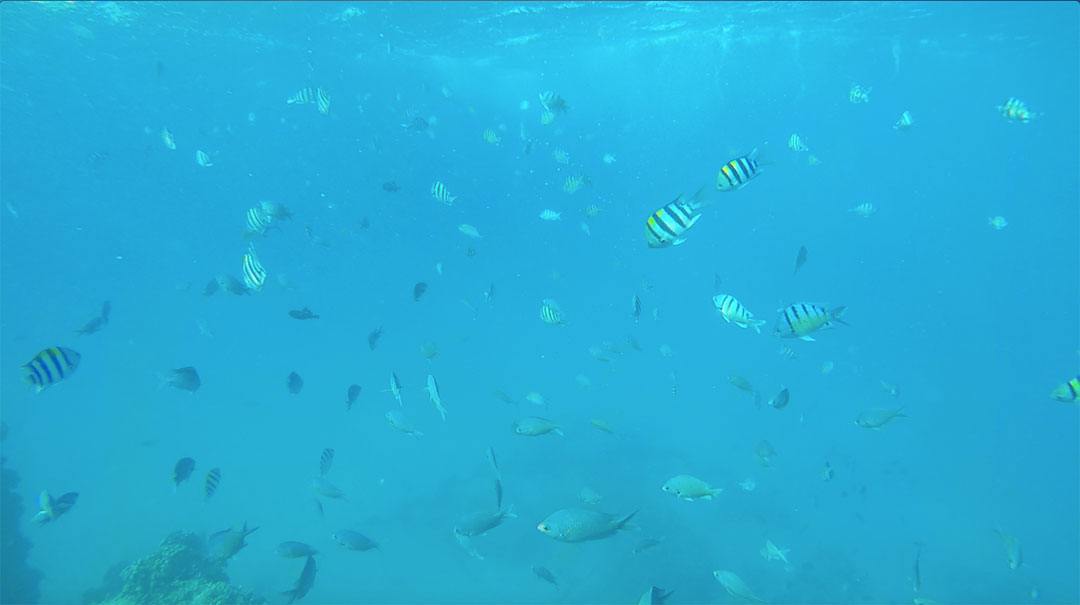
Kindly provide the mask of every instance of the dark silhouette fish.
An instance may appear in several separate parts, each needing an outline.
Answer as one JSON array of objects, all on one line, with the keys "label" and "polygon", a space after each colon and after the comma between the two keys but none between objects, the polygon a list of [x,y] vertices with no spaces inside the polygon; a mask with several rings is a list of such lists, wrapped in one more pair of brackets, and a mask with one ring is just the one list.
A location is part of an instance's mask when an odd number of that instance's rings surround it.
[{"label": "dark silhouette fish", "polygon": [[400,187],[393,181],[387,181],[382,184],[383,190],[392,193],[399,191]]},{"label": "dark silhouette fish", "polygon": [[313,587],[316,573],[316,565],[313,557],[310,554],[307,558],[305,565],[294,589],[282,592],[282,595],[289,597],[288,603],[291,604],[297,600],[303,598],[310,590]]},{"label": "dark silhouette fish", "polygon": [[299,394],[303,387],[303,379],[295,372],[291,372],[287,379],[286,385],[288,391],[292,394]]},{"label": "dark silhouette fish", "polygon": [[413,293],[414,302],[417,302],[420,298],[426,291],[428,287],[426,283],[422,282],[419,282],[414,286]]},{"label": "dark silhouette fish", "polygon": [[183,390],[195,392],[201,387],[201,381],[198,372],[194,367],[189,366],[187,367],[171,370],[168,377],[166,379],[166,383],[170,386]]},{"label": "dark silhouette fish", "polygon": [[201,293],[204,296],[208,296],[212,295],[217,292],[220,287],[218,279],[214,278],[209,281],[204,287]]},{"label": "dark silhouette fish", "polygon": [[497,509],[501,509],[501,505],[503,496],[503,490],[500,479],[495,479],[494,483],[495,491],[497,502]]},{"label": "dark silhouette fish", "polygon": [[382,327],[374,329],[370,332],[367,338],[369,346],[369,349],[374,350],[377,343],[383,332]]},{"label": "dark silhouette fish", "polygon": [[806,246],[801,246],[798,252],[794,268],[794,273],[798,271],[805,263],[807,260],[808,252]]},{"label": "dark silhouette fish", "polygon": [[208,553],[211,559],[216,561],[223,562],[229,559],[247,545],[245,541],[246,536],[260,528],[257,527],[248,530],[246,521],[241,529],[237,530],[230,528],[213,534],[208,540]]},{"label": "dark silhouette fish", "polygon": [[322,452],[320,458],[320,474],[325,476],[332,466],[335,452],[333,448],[325,448]]},{"label": "dark silhouette fish", "polygon": [[558,583],[551,571],[544,567],[534,565],[532,569],[535,575],[541,579],[552,584],[558,589]]},{"label": "dark silhouette fish", "polygon": [[195,468],[196,463],[195,460],[189,457],[183,457],[176,462],[173,471],[173,481],[175,486],[179,486],[179,484],[188,479]]},{"label": "dark silhouette fish", "polygon": [[107,300],[102,305],[101,317],[106,324],[110,320],[111,312],[111,302]]},{"label": "dark silhouette fish", "polygon": [[306,307],[301,310],[291,310],[288,312],[289,316],[297,320],[316,319],[320,317],[314,314]]},{"label": "dark silhouette fish", "polygon": [[89,335],[97,332],[108,323],[107,321],[101,317],[95,317],[86,324],[80,329],[74,332],[81,335]]},{"label": "dark silhouette fish", "polygon": [[355,402],[362,389],[361,385],[353,384],[348,387],[346,405],[347,403],[347,412]]},{"label": "dark silhouette fish", "polygon": [[57,498],[53,498],[44,490],[39,497],[39,502],[40,510],[33,518],[33,522],[40,526],[55,520],[72,508],[78,499],[79,494],[75,492],[66,493]]}]

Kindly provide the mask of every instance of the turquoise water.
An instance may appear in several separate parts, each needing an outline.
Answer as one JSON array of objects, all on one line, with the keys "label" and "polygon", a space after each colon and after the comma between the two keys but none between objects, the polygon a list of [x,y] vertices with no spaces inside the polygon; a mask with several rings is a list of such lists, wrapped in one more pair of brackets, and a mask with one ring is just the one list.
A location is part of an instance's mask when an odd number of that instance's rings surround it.
[{"label": "turquoise water", "polygon": [[[178,528],[206,535],[247,522],[260,528],[227,567],[232,581],[280,603],[304,564],[274,554],[280,541],[300,540],[318,548],[316,585],[301,603],[630,603],[652,584],[675,591],[668,603],[736,603],[711,573],[730,569],[767,603],[1057,603],[1078,602],[1078,408],[1047,396],[1080,366],[1078,13],[1076,3],[645,4],[3,3],[2,16],[0,337],[5,466],[19,472],[31,566],[42,570],[41,602],[74,602],[114,564],[144,556]],[[765,170],[738,192],[714,193],[682,246],[652,250],[644,244],[645,218],[673,198],[713,184],[720,165],[757,147]],[[554,542],[535,527],[557,509],[579,506],[583,486],[603,495],[598,511],[638,514],[630,531],[581,545]],[[801,301],[846,306],[845,324],[815,332],[816,343],[775,338],[776,309]],[[497,453],[505,496],[518,516],[471,542],[483,561],[459,546],[450,529],[467,514],[496,508],[487,448]],[[22,385],[22,364],[52,345],[77,349],[83,360],[74,375],[36,395]],[[268,272],[266,285],[248,296],[200,292],[218,274],[238,278],[249,241]],[[242,237],[246,212],[262,199],[285,204],[294,214],[254,240]],[[730,293],[766,322],[760,335],[718,318],[710,297]],[[659,487],[684,472],[725,490],[712,501],[680,502]],[[38,492],[80,492],[73,510],[42,528],[31,524]],[[326,447],[337,451],[327,477],[347,495],[316,508],[312,484]],[[404,416],[425,436],[411,438],[388,425],[390,372],[401,378]],[[566,435],[517,436],[510,423],[535,414],[555,421]],[[853,423],[864,409],[902,407],[905,416],[875,432]],[[196,366],[203,384],[195,394],[160,385],[159,374]],[[329,538],[338,529],[360,531],[382,544],[378,551],[344,551]],[[786,385],[791,405],[774,410],[728,382],[744,376],[767,401]],[[284,101],[307,86],[330,93],[330,112]],[[1018,97],[1038,116],[1012,124],[994,108]],[[538,94],[560,94],[570,107],[545,126]],[[172,464],[185,455],[197,460],[192,479],[172,491]],[[109,324],[93,335],[74,335],[107,301],[113,305]],[[539,319],[542,299],[558,300],[567,325],[549,326]],[[1020,541],[1024,564],[1013,570],[996,528]],[[442,420],[424,390],[428,374],[436,376],[448,417]],[[758,554],[767,537],[789,552],[789,566]],[[203,500],[203,478],[215,466],[223,475],[214,497]],[[435,180],[458,198],[452,207],[431,198]],[[868,104],[848,102],[853,82],[870,89]],[[768,467],[755,455],[762,439],[777,450]],[[570,195],[562,183],[579,174],[592,182]],[[321,318],[298,322],[287,312],[307,306]],[[364,388],[349,412],[343,400],[353,382]],[[554,573],[558,588],[533,575],[534,564]],[[299,395],[284,386],[294,370],[305,382]],[[866,219],[848,210],[867,201],[878,211]],[[905,110],[916,122],[906,131],[891,128]],[[639,555],[630,552],[647,537],[664,541]],[[790,151],[790,134],[799,133],[810,151]],[[423,132],[401,126],[417,116],[431,124]],[[806,265],[792,273],[800,245],[809,250]],[[638,322],[629,315],[635,294],[644,307]],[[373,350],[366,337],[379,326],[385,331]],[[162,144],[162,128],[174,133],[175,151]],[[205,150],[214,166],[197,165],[195,150]],[[912,589],[918,542],[921,587]],[[429,290],[414,303],[413,285],[423,281]],[[561,221],[540,220],[543,209],[561,212]],[[483,238],[469,239],[460,224],[474,225]]]}]

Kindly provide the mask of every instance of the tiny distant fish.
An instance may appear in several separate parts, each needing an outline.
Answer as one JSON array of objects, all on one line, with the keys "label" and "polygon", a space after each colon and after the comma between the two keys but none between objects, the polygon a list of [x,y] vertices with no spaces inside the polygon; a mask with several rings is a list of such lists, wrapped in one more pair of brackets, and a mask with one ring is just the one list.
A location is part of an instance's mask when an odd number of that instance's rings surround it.
[{"label": "tiny distant fish", "polygon": [[168,149],[172,150],[176,150],[176,145],[174,136],[172,132],[166,127],[162,129],[161,138],[163,143]]},{"label": "tiny distant fish", "polygon": [[496,134],[494,130],[489,128],[483,131],[482,136],[483,140],[493,145],[498,145],[501,141],[500,137]]},{"label": "tiny distant fish", "polygon": [[286,385],[288,392],[295,395],[300,393],[303,387],[303,379],[294,371],[289,374],[287,378]]},{"label": "tiny distant fish", "polygon": [[208,154],[201,150],[196,150],[195,157],[196,155],[196,161],[199,166],[206,167],[212,167],[213,165]]},{"label": "tiny distant fish", "polygon": [[242,283],[229,275],[218,275],[216,280],[220,288],[231,294],[238,295],[245,295],[250,293],[250,290]]},{"label": "tiny distant fish", "polygon": [[558,435],[563,436],[564,434],[560,427],[549,420],[538,417],[527,417],[512,423],[512,428],[516,434],[524,436],[538,436],[553,432]]},{"label": "tiny distant fish", "polygon": [[107,324],[106,318],[100,317],[95,317],[88,322],[81,328],[74,332],[80,335],[88,335],[93,334],[99,331]]},{"label": "tiny distant fish", "polygon": [[633,295],[631,303],[632,303],[632,310],[631,315],[636,323],[640,318],[642,308],[640,299],[637,295]]},{"label": "tiny distant fish", "polygon": [[774,333],[779,336],[787,338],[798,338],[805,341],[814,341],[810,334],[822,328],[832,327],[836,323],[847,324],[840,317],[846,307],[841,306],[830,309],[811,303],[795,303],[782,310]]},{"label": "tiny distant fish", "polygon": [[544,567],[533,565],[532,569],[535,575],[541,579],[552,584],[558,589],[558,583],[551,571]]},{"label": "tiny distant fish", "polygon": [[312,485],[314,491],[317,495],[333,499],[343,499],[345,495],[344,492],[328,480],[322,477],[317,477],[313,479]]},{"label": "tiny distant fish", "polygon": [[1027,123],[1037,115],[1028,110],[1024,102],[1014,97],[1009,97],[1003,105],[997,106],[997,111],[1008,120],[1014,122]]},{"label": "tiny distant fish", "polygon": [[544,298],[542,302],[540,315],[542,320],[549,325],[563,325],[566,323],[558,303],[552,299]]},{"label": "tiny distant fish", "polygon": [[207,282],[203,289],[201,293],[204,296],[210,296],[214,294],[220,287],[219,281],[215,278]]},{"label": "tiny distant fish", "polygon": [[540,212],[538,216],[543,220],[548,221],[561,221],[561,213],[555,211],[550,209],[545,209]]},{"label": "tiny distant fish", "polygon": [[994,216],[992,217],[988,217],[988,224],[993,228],[997,230],[1001,230],[1008,226],[1008,221],[1002,216]]},{"label": "tiny distant fish", "polygon": [[584,186],[590,183],[589,177],[584,175],[576,175],[574,176],[568,176],[564,182],[563,188],[565,192],[571,194],[575,193]]},{"label": "tiny distant fish", "polygon": [[347,398],[346,402],[348,411],[352,406],[356,401],[361,391],[362,387],[356,384],[353,384],[349,386],[347,393]]},{"label": "tiny distant fish", "polygon": [[478,239],[483,237],[482,236],[477,229],[477,228],[471,225],[467,224],[462,224],[457,228],[461,233],[469,237]]},{"label": "tiny distant fish", "polygon": [[495,286],[494,282],[491,282],[488,289],[483,293],[483,297],[486,302],[491,302],[495,295]]},{"label": "tiny distant fish", "polygon": [[207,474],[204,483],[204,499],[208,499],[213,496],[221,480],[221,471],[217,468],[213,468]]},{"label": "tiny distant fish", "polygon": [[295,319],[300,320],[313,319],[317,319],[320,317],[312,312],[305,306],[302,310],[291,310],[288,312],[289,316]]},{"label": "tiny distant fish", "polygon": [[603,163],[608,165],[613,164],[617,162],[616,155],[609,153],[605,153],[602,158]]},{"label": "tiny distant fish", "polygon": [[174,466],[172,479],[173,477],[174,486],[179,486],[179,484],[188,479],[195,468],[196,463],[195,460],[189,457],[183,457],[178,460]]},{"label": "tiny distant fish", "polygon": [[704,199],[705,188],[701,188],[689,201],[683,194],[678,195],[675,199],[653,212],[646,221],[645,238],[647,245],[651,248],[664,248],[681,244],[687,239],[685,235],[703,215],[699,211],[707,205]]},{"label": "tiny distant fish", "polygon": [[801,137],[797,134],[793,133],[790,137],[788,143],[789,149],[795,152],[809,151],[809,149]]},{"label": "tiny distant fish", "polygon": [[392,181],[387,181],[382,184],[382,190],[392,193],[396,192],[400,190],[400,186],[396,182]]},{"label": "tiny distant fish", "polygon": [[593,203],[585,206],[584,213],[587,218],[593,218],[598,215],[602,211],[598,204]]},{"label": "tiny distant fish", "polygon": [[749,154],[733,159],[720,168],[716,180],[716,189],[722,191],[732,191],[742,188],[753,178],[759,175],[763,170],[757,160],[758,150],[754,149]]},{"label": "tiny distant fish", "polygon": [[853,83],[849,91],[849,101],[853,104],[869,103],[869,94],[872,89],[870,88],[865,88],[857,84]]},{"label": "tiny distant fish", "polygon": [[389,389],[391,393],[395,398],[399,404],[399,406],[403,406],[403,403],[401,393],[401,382],[393,371],[390,378],[390,385]]},{"label": "tiny distant fish", "polygon": [[316,510],[321,520],[325,517],[324,510],[321,501],[317,498],[312,498],[316,506]]},{"label": "tiny distant fish", "polygon": [[868,218],[876,212],[876,209],[872,203],[864,202],[850,209],[849,212],[852,212],[863,218]]},{"label": "tiny distant fish", "polygon": [[378,548],[378,543],[358,532],[347,530],[338,530],[330,535],[331,539],[347,550],[361,551],[365,551]]},{"label": "tiny distant fish", "polygon": [[654,538],[647,538],[637,545],[631,552],[635,555],[658,545],[663,542],[663,538],[658,539]]},{"label": "tiny distant fish", "polygon": [[253,244],[250,244],[247,254],[244,254],[242,261],[242,271],[244,283],[247,288],[252,291],[259,291],[263,287],[267,274],[266,270],[259,261]]},{"label": "tiny distant fish", "polygon": [[777,352],[781,357],[791,360],[796,360],[799,358],[797,353],[790,347],[786,345],[782,345]]},{"label": "tiny distant fish", "polygon": [[550,91],[545,91],[538,94],[539,101],[545,110],[553,112],[564,112],[568,110],[568,106],[565,100],[557,93]]},{"label": "tiny distant fish", "polygon": [[299,558],[317,554],[317,550],[305,543],[293,541],[286,541],[278,545],[275,552],[280,556],[287,558]]},{"label": "tiny distant fish", "polygon": [[260,201],[260,208],[266,215],[278,220],[286,220],[292,218],[292,213],[285,205],[270,201]]},{"label": "tiny distant fish", "polygon": [[808,254],[807,248],[805,246],[801,246],[797,254],[794,269],[794,274],[806,263]]},{"label": "tiny distant fish", "polygon": [[414,302],[418,302],[421,297],[427,291],[428,285],[423,282],[419,282],[414,285],[413,292],[413,296]]},{"label": "tiny distant fish", "polygon": [[760,326],[765,324],[766,320],[755,320],[754,315],[733,296],[726,294],[718,294],[712,299],[718,313],[726,322],[734,324],[742,328],[752,327],[754,331],[760,334]]},{"label": "tiny distant fish", "polygon": [[43,350],[23,366],[24,374],[24,382],[34,389],[38,393],[68,376],[76,370],[81,360],[81,354],[71,349],[64,347],[51,347]]},{"label": "tiny distant fish", "polygon": [[317,88],[316,94],[317,108],[320,114],[324,115],[328,115],[330,108],[330,94],[321,88]]},{"label": "tiny distant fish", "polygon": [[335,452],[333,448],[325,448],[322,452],[320,458],[320,472],[322,475],[326,475],[333,463]]},{"label": "tiny distant fish", "polygon": [[905,130],[911,127],[915,123],[909,111],[904,111],[893,127],[894,130]]},{"label": "tiny distant fish", "polygon": [[175,388],[192,392],[196,392],[201,386],[201,380],[196,368],[190,366],[172,370],[165,377],[164,383]]},{"label": "tiny distant fish", "polygon": [[1051,399],[1062,402],[1076,402],[1080,401],[1080,376],[1071,379],[1053,390],[1050,395]]},{"label": "tiny distant fish", "polygon": [[370,332],[367,338],[370,350],[374,350],[377,343],[383,332],[383,330],[381,327],[375,329]]},{"label": "tiny distant fish", "polygon": [[246,229],[245,234],[249,236],[263,235],[271,223],[272,217],[264,212],[260,206],[255,206],[247,210],[246,217]]},{"label": "tiny distant fish", "polygon": [[441,415],[442,419],[446,421],[446,409],[443,407],[437,383],[433,375],[429,374],[427,378],[427,385],[426,389],[432,402]]},{"label": "tiny distant fish", "polygon": [[790,398],[789,390],[784,386],[775,397],[767,402],[769,406],[775,409],[782,409],[788,405]]},{"label": "tiny distant fish", "polygon": [[398,410],[390,410],[385,415],[385,416],[392,427],[411,436],[416,437],[423,436],[423,433],[415,429],[403,416]]},{"label": "tiny distant fish", "polygon": [[434,199],[439,202],[448,205],[453,205],[458,196],[451,196],[445,185],[440,180],[433,183],[431,189],[431,193]]},{"label": "tiny distant fish", "polygon": [[751,383],[745,378],[739,375],[733,375],[728,377],[729,383],[738,389],[748,393],[753,393],[757,392]]},{"label": "tiny distant fish", "polygon": [[315,93],[311,87],[304,87],[286,100],[286,103],[291,104],[310,104],[315,102]]},{"label": "tiny distant fish", "polygon": [[878,430],[899,418],[908,417],[903,412],[903,408],[873,408],[862,412],[856,417],[855,424],[865,429]]}]

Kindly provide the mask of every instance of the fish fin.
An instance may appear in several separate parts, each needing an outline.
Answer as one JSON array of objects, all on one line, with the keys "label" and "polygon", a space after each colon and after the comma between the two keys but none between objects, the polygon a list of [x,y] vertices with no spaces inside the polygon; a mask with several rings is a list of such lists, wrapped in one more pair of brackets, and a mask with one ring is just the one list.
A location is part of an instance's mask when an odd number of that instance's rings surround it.
[{"label": "fish fin", "polygon": [[756,333],[761,334],[760,326],[764,325],[766,322],[766,320],[750,320],[750,323]]},{"label": "fish fin", "polygon": [[723,492],[723,488],[714,488],[710,490],[709,495],[709,499]]},{"label": "fish fin", "polygon": [[707,195],[713,190],[709,183],[707,183],[698,189],[688,202],[691,208],[698,210],[706,207],[714,201]]},{"label": "fish fin", "polygon": [[556,428],[552,430],[558,435],[561,436],[565,436],[564,432],[559,428]]},{"label": "fish fin", "polygon": [[829,320],[830,322],[834,321],[841,324],[846,325],[850,325],[845,321],[843,320],[841,316],[846,309],[846,306],[838,306],[829,311]]},{"label": "fish fin", "polygon": [[636,510],[622,517],[615,520],[615,525],[617,529],[621,529],[627,525],[627,523],[640,511]]},{"label": "fish fin", "polygon": [[814,342],[815,340],[814,338],[808,335],[803,335],[805,336],[800,337],[800,340],[811,342]]},{"label": "fish fin", "polygon": [[673,241],[672,246],[676,246],[681,244],[685,242],[687,238],[677,238],[677,239]]}]

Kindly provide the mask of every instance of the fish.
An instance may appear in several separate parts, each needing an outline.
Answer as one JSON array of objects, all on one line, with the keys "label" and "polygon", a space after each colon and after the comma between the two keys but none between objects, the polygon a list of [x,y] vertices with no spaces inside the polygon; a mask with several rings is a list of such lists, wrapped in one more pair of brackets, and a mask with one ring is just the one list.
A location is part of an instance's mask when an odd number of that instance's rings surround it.
[{"label": "fish", "polygon": [[211,160],[208,154],[201,150],[196,150],[195,155],[197,164],[202,167],[211,167],[214,165]]},{"label": "fish", "polygon": [[686,233],[695,225],[702,215],[699,211],[710,203],[705,199],[706,188],[703,187],[696,192],[688,201],[683,194],[679,194],[676,198],[667,204],[657,209],[647,218],[644,232],[646,244],[651,248],[663,248],[680,245],[687,240]]},{"label": "fish", "polygon": [[719,294],[712,297],[712,301],[719,315],[728,323],[732,323],[742,328],[752,327],[756,333],[760,334],[760,326],[765,324],[767,320],[755,320],[753,314],[739,301],[734,296],[727,294]]},{"label": "fish", "polygon": [[189,478],[195,468],[196,463],[195,460],[189,457],[182,457],[175,463],[172,475],[174,486],[179,486],[181,483]]},{"label": "fish", "polygon": [[797,254],[793,273],[797,273],[800,268],[806,263],[808,254],[807,248],[805,246],[801,246]]},{"label": "fish", "polygon": [[860,85],[853,83],[849,90],[849,100],[852,104],[869,103],[869,94],[872,88],[865,88]]},{"label": "fish", "polygon": [[244,234],[249,237],[263,235],[272,222],[272,217],[264,212],[260,206],[255,206],[248,209],[246,216],[246,229]]},{"label": "fish", "polygon": [[525,394],[524,399],[530,403],[539,406],[546,406],[546,401],[544,397],[540,392],[532,391]]},{"label": "fish", "polygon": [[748,393],[756,393],[757,391],[747,379],[740,375],[733,375],[728,377],[729,383],[736,388]]},{"label": "fish", "polygon": [[482,236],[477,229],[477,228],[471,225],[467,224],[462,224],[457,228],[461,233],[469,237],[478,239],[483,237]]},{"label": "fish", "polygon": [[820,329],[833,327],[836,323],[849,325],[840,318],[846,307],[840,306],[830,309],[811,303],[796,303],[778,311],[780,315],[775,328],[774,335],[786,338],[798,338],[805,341],[814,341],[810,334]]},{"label": "fish", "polygon": [[290,597],[287,603],[291,604],[305,596],[310,590],[314,584],[317,569],[314,556],[308,555],[302,572],[296,583],[295,587],[288,591],[284,591],[280,594]]},{"label": "fish", "polygon": [[581,502],[588,505],[598,505],[604,498],[596,491],[588,487],[582,487],[578,493],[578,497]]},{"label": "fish", "polygon": [[826,461],[821,471],[820,475],[823,481],[826,482],[830,481],[833,478],[834,474],[833,468],[830,463]]},{"label": "fish", "polygon": [[259,261],[253,244],[249,244],[248,252],[243,255],[242,262],[242,273],[244,284],[248,290],[257,291],[261,290],[265,281],[267,274],[266,270]]},{"label": "fish", "polygon": [[903,408],[874,408],[861,412],[856,419],[855,424],[863,428],[874,430],[879,430],[899,418],[908,417],[903,412]]},{"label": "fish", "polygon": [[904,111],[893,127],[894,130],[905,130],[911,127],[915,123],[909,111]]},{"label": "fish", "polygon": [[323,507],[321,501],[317,498],[312,498],[316,506],[316,510],[318,513],[320,519],[324,519],[325,515]]},{"label": "fish", "polygon": [[427,384],[426,389],[432,402],[444,421],[446,420],[446,409],[443,407],[437,383],[433,375],[427,375]]},{"label": "fish", "polygon": [[699,478],[684,474],[673,477],[664,483],[661,487],[662,491],[673,495],[687,501],[692,501],[696,499],[711,500],[724,490],[721,488],[713,488]]},{"label": "fish", "polygon": [[767,467],[772,465],[773,459],[776,457],[777,453],[773,445],[768,440],[760,440],[755,449],[755,453],[758,458],[760,464]]},{"label": "fish", "polygon": [[348,550],[359,551],[365,551],[373,549],[378,549],[378,543],[358,532],[345,529],[340,529],[330,534],[331,539],[342,547]]},{"label": "fish", "polygon": [[431,194],[435,200],[446,205],[452,206],[456,200],[458,196],[452,196],[444,184],[440,181],[435,181],[431,187]]},{"label": "fish", "polygon": [[193,393],[199,390],[201,386],[201,380],[196,368],[190,366],[171,370],[163,378],[162,385],[167,385],[178,389],[185,390]]},{"label": "fish", "polygon": [[778,547],[767,537],[766,541],[760,550],[760,554],[768,561],[776,560],[780,560],[787,565],[790,565],[786,555],[790,552],[790,549],[782,549]]},{"label": "fish", "polygon": [[335,452],[334,448],[325,448],[320,455],[320,464],[319,466],[321,475],[326,475],[332,466],[334,458]]},{"label": "fish", "polygon": [[557,541],[572,543],[601,539],[614,535],[621,529],[625,529],[627,524],[637,511],[622,516],[594,511],[586,509],[564,509],[553,512],[537,525],[537,529],[543,534]]},{"label": "fish", "polygon": [[540,212],[538,216],[543,220],[548,221],[561,221],[561,213],[550,209],[545,209]]},{"label": "fish", "polygon": [[748,154],[731,160],[722,166],[716,176],[716,189],[725,192],[741,189],[752,179],[764,171],[757,159],[759,149],[754,149]]},{"label": "fish", "polygon": [[204,482],[204,499],[210,499],[216,491],[219,485],[221,478],[221,472],[219,468],[213,468],[206,474]]},{"label": "fish", "polygon": [[35,515],[32,520],[35,524],[40,526],[56,520],[71,509],[77,501],[79,494],[76,492],[69,492],[64,494],[57,498],[53,498],[47,491],[42,491],[39,495],[38,502],[40,510]]},{"label": "fish", "polygon": [[797,360],[799,357],[797,353],[790,347],[786,345],[782,345],[777,351],[778,355],[786,359],[793,360]]},{"label": "fish", "polygon": [[384,414],[392,427],[413,437],[419,437],[423,436],[423,433],[415,429],[407,422],[399,411],[395,410],[391,410]]},{"label": "fish", "polygon": [[1050,398],[1056,401],[1069,403],[1070,402],[1075,403],[1080,401],[1080,375],[1057,387],[1050,393]]},{"label": "fish", "polygon": [[401,395],[401,384],[396,374],[392,371],[390,379],[390,386],[389,390],[395,398],[399,404],[399,406],[403,406],[403,403]]},{"label": "fish", "polygon": [[988,217],[987,221],[990,226],[996,230],[1000,230],[1006,228],[1008,225],[1008,221],[1002,216],[991,216],[993,217]]},{"label": "fish", "polygon": [[660,544],[664,541],[664,538],[646,538],[631,550],[631,554],[635,555],[639,554]]},{"label": "fish", "polygon": [[95,333],[108,324],[109,318],[111,311],[111,304],[108,300],[103,303],[101,314],[91,320],[80,329],[74,332],[81,335],[87,335]]},{"label": "fish", "polygon": [[785,387],[782,387],[777,396],[767,402],[769,406],[775,409],[782,409],[788,405],[790,398],[789,390]]},{"label": "fish", "polygon": [[593,203],[586,205],[584,209],[584,213],[587,218],[593,218],[598,215],[601,211],[600,205]]},{"label": "fish", "polygon": [[279,544],[275,551],[277,555],[286,558],[296,558],[312,556],[318,553],[316,549],[305,543],[294,541],[286,541]]},{"label": "fish", "polygon": [[352,406],[356,401],[362,389],[361,385],[353,384],[348,387],[347,393],[347,397],[346,402],[348,411]]},{"label": "fish", "polygon": [[894,397],[898,396],[898,386],[884,381],[885,380],[879,380],[879,383],[883,390],[891,396]]},{"label": "fish", "polygon": [[250,294],[251,291],[241,282],[235,278],[229,275],[219,275],[215,278],[220,288],[231,294],[238,295],[245,295]]},{"label": "fish", "polygon": [[81,360],[81,354],[69,348],[60,346],[46,348],[33,357],[29,362],[22,367],[24,374],[23,381],[38,394],[47,388],[68,377],[77,369]]},{"label": "fish", "polygon": [[315,91],[310,87],[306,87],[301,89],[291,96],[286,99],[286,104],[310,104],[315,103],[316,98],[315,95]]},{"label": "fish", "polygon": [[588,176],[584,175],[575,175],[573,176],[569,176],[564,180],[563,190],[567,193],[571,194],[575,193],[584,186],[592,183]]},{"label": "fish", "polygon": [[319,113],[323,115],[328,115],[330,108],[330,97],[329,93],[321,88],[316,89],[316,102]]},{"label": "fish", "polygon": [[219,280],[215,278],[208,281],[204,287],[201,293],[204,296],[210,296],[214,294],[220,287]]},{"label": "fish", "polygon": [[854,213],[863,218],[868,218],[873,215],[877,211],[873,204],[869,202],[864,202],[848,210],[850,212]]},{"label": "fish", "polygon": [[165,147],[171,150],[175,150],[176,146],[175,139],[173,134],[167,127],[163,127],[161,134],[161,139]]},{"label": "fish", "polygon": [[661,605],[675,592],[672,590],[667,590],[654,586],[650,586],[642,595],[639,599],[637,605]]},{"label": "fish", "polygon": [[414,302],[418,302],[420,298],[426,291],[428,287],[426,283],[423,282],[419,282],[414,285],[413,292],[413,296]]},{"label": "fish", "polygon": [[291,219],[292,215],[291,211],[285,206],[282,204],[271,201],[261,201],[259,203],[260,208],[264,214],[278,220],[284,220]]},{"label": "fish", "polygon": [[551,91],[545,91],[538,94],[539,100],[544,109],[550,112],[564,112],[569,109],[565,99],[556,93]]},{"label": "fish", "polygon": [[632,308],[631,315],[636,323],[640,318],[642,308],[640,298],[635,294],[632,298],[631,302]]},{"label": "fish", "polygon": [[802,138],[797,134],[793,133],[789,138],[788,143],[789,149],[795,152],[809,151],[809,149],[806,145]]},{"label": "fish", "polygon": [[920,542],[916,542],[916,554],[914,562],[912,578],[912,588],[913,592],[918,592],[921,588],[921,573],[920,566],[921,552],[924,545]]},{"label": "fish", "polygon": [[315,319],[319,319],[319,316],[314,314],[306,307],[301,310],[291,310],[288,312],[289,316],[293,318],[298,320]]},{"label": "fish", "polygon": [[670,345],[666,344],[661,344],[658,350],[662,358],[670,358],[674,356],[674,352]]},{"label": "fish", "polygon": [[323,477],[315,477],[312,482],[312,486],[313,490],[317,495],[333,499],[343,499],[345,495],[344,492],[328,480]]},{"label": "fish", "polygon": [[1008,120],[1012,122],[1027,123],[1037,115],[1029,111],[1025,103],[1019,99],[1014,97],[1009,97],[1003,104],[996,107],[997,111]]},{"label": "fish", "polygon": [[303,387],[304,382],[301,376],[294,371],[287,376],[286,385],[287,391],[291,394],[295,395],[300,393]]},{"label": "fish", "polygon": [[564,433],[559,426],[546,419],[538,417],[527,417],[514,422],[511,426],[516,434],[524,436],[538,436],[552,432],[563,437]]},{"label": "fish", "polygon": [[766,603],[755,596],[751,590],[740,577],[732,572],[725,570],[714,570],[713,575],[728,592],[732,595],[754,603]]},{"label": "fish", "polygon": [[1013,536],[1006,533],[999,529],[992,530],[998,534],[1002,540],[1006,555],[1006,561],[1010,570],[1015,570],[1023,566],[1022,555],[1020,545],[1018,539]]},{"label": "fish", "polygon": [[756,482],[752,478],[748,478],[739,482],[739,486],[745,491],[749,492],[753,491],[756,487]]},{"label": "fish", "polygon": [[594,418],[589,420],[590,425],[594,426],[597,429],[609,434],[616,434],[616,431],[605,422],[603,419]]},{"label": "fish", "polygon": [[373,330],[369,333],[367,337],[367,341],[369,345],[369,350],[374,350],[375,347],[379,339],[383,333],[383,329],[380,327]]},{"label": "fish", "polygon": [[494,130],[489,128],[484,130],[482,134],[482,139],[490,144],[494,145],[498,145],[501,141],[500,137],[496,133]]},{"label": "fish", "polygon": [[438,355],[440,350],[437,344],[429,341],[424,343],[420,345],[420,349],[421,355],[427,359],[431,359]]},{"label": "fish", "polygon": [[494,484],[497,503],[496,507],[501,509],[501,505],[503,497],[503,490],[500,477],[494,480]]},{"label": "fish", "polygon": [[460,536],[472,537],[484,535],[489,531],[502,524],[503,521],[508,518],[517,518],[517,514],[513,513],[512,507],[492,513],[486,512],[480,512],[469,515],[461,519],[453,528],[453,533]]},{"label": "fish", "polygon": [[541,566],[533,565],[532,570],[537,577],[553,585],[558,589],[558,583],[552,572],[545,567]]},{"label": "fish", "polygon": [[540,316],[544,323],[551,325],[565,325],[566,322],[561,311],[560,305],[552,299],[546,298],[542,300]]},{"label": "fish", "polygon": [[392,181],[387,181],[382,184],[382,190],[390,193],[394,193],[400,190],[400,186],[396,182]]},{"label": "fish", "polygon": [[486,457],[492,469],[495,473],[497,478],[501,478],[501,472],[498,465],[495,453],[492,447],[489,446],[486,452]]},{"label": "fish", "polygon": [[608,165],[616,163],[617,159],[615,155],[611,153],[605,153],[602,157],[603,163]]}]

